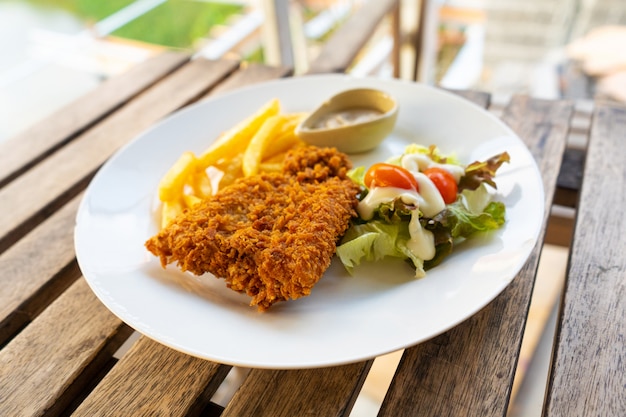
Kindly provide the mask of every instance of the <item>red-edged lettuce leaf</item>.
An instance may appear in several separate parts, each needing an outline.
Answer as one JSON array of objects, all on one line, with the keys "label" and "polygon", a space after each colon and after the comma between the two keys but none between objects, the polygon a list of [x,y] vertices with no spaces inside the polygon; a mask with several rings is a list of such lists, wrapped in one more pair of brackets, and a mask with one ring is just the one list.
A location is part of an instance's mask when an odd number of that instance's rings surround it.
[{"label": "red-edged lettuce leaf", "polygon": [[435,241],[436,253],[434,258],[424,263],[424,268],[427,270],[437,265],[447,256],[451,254],[455,243],[460,239],[466,239],[479,232],[486,232],[500,228],[505,222],[506,207],[502,202],[491,201],[481,213],[474,213],[467,209],[461,201],[457,199],[457,202],[449,205],[441,212],[431,219],[423,219],[423,227],[433,233]]},{"label": "red-edged lettuce leaf", "polygon": [[503,152],[484,161],[477,161],[470,164],[466,167],[464,176],[460,179],[459,186],[459,191],[466,189],[471,190],[475,190],[483,183],[488,184],[494,188],[497,188],[494,178],[497,171],[503,163],[511,161],[508,152]]}]

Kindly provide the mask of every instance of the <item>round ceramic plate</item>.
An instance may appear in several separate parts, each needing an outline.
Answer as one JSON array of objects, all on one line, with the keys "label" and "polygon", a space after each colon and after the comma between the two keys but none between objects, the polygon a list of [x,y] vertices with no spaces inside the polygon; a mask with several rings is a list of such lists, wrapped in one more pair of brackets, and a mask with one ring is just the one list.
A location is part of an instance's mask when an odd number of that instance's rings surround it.
[{"label": "round ceramic plate", "polygon": [[[197,103],[165,119],[124,147],[101,168],[88,188],[78,212],[75,236],[77,259],[88,284],[103,303],[123,321],[149,337],[182,352],[223,363],[249,367],[290,369],[337,365],[366,359],[420,343],[460,323],[486,305],[510,283],[527,259],[536,242],[544,211],[542,180],[534,160],[522,141],[507,127],[488,112],[455,95],[430,87],[405,81],[358,78],[342,75],[297,77],[260,84]],[[309,297],[276,304],[264,314],[249,306],[249,298],[226,288],[224,281],[209,274],[200,277],[180,272],[173,266],[163,269],[156,258],[145,249],[144,242],[158,231],[153,209],[159,180],[183,151],[203,152],[219,134],[254,112],[272,98],[279,98],[285,112],[310,111],[335,92],[356,87],[376,87],[397,98],[400,108],[396,129],[376,150],[350,157],[355,166],[366,165],[400,154],[408,143],[436,144],[444,154],[454,153],[463,164],[508,151],[512,160],[497,172],[498,198],[507,206],[507,223],[498,231],[466,242],[423,279],[413,279],[414,271],[406,262],[395,260],[361,264],[350,276],[336,258]]]}]

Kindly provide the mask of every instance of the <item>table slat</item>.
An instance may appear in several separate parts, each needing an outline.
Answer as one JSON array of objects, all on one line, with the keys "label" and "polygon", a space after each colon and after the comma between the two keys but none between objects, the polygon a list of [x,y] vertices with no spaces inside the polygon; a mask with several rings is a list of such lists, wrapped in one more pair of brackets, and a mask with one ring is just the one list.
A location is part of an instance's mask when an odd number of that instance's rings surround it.
[{"label": "table slat", "polygon": [[398,0],[376,0],[357,10],[331,37],[325,44],[319,54],[311,64],[308,73],[322,73],[345,72],[350,66],[358,54],[371,38],[376,29],[385,16],[391,13],[396,8],[400,6]]},{"label": "table slat", "polygon": [[74,284],[32,323],[0,351],[0,416],[37,416],[41,415],[54,416],[58,415],[72,402],[75,395],[82,389],[83,385],[95,375],[131,333],[131,329],[126,326],[99,302],[84,280],[80,279]]},{"label": "table slat", "polygon": [[0,256],[0,268],[3,272],[0,276],[0,347],[20,329],[29,322],[55,298],[63,292],[80,274],[75,262],[73,232],[76,212],[80,196],[70,202]]},{"label": "table slat", "polygon": [[[220,82],[225,76],[235,70],[238,64],[234,61],[208,61],[200,59],[193,61],[169,77],[168,82],[162,82],[142,94],[115,113],[98,124],[0,190],[0,206],[13,208],[0,217],[0,252],[4,250],[28,230],[41,221],[84,187],[98,168],[116,151],[123,145],[164,117],[183,106],[191,102]],[[37,192],[24,192],[24,190],[37,190]]]},{"label": "table slat", "polygon": [[321,417],[348,416],[370,368],[373,361],[368,361],[330,368],[325,368],[302,370],[264,370],[258,369],[252,370],[231,401],[226,407],[221,417],[236,417],[243,416],[268,417],[317,416]]},{"label": "table slat", "polygon": [[626,202],[626,107],[599,103],[595,111],[586,161],[563,300],[559,314],[557,335],[547,394],[545,416],[611,416],[626,415],[626,364],[625,360],[626,308],[624,302],[626,298],[626,218],[623,212]]},{"label": "table slat", "polygon": [[189,60],[188,55],[179,53],[169,52],[157,56],[133,68],[126,73],[112,78],[104,82],[101,86],[79,98],[18,135],[0,144],[0,186],[4,184],[24,170],[49,154],[111,112]]},{"label": "table slat", "polygon": [[[496,299],[475,315],[451,330],[431,340],[406,350],[381,408],[379,417],[403,415],[419,412],[420,416],[462,415],[481,416],[503,416],[506,412],[523,332],[530,303],[530,299],[549,211],[545,211],[543,222],[544,226],[537,244],[528,261],[515,279]],[[503,118],[525,142],[535,157],[541,171],[546,192],[545,201],[546,207],[550,207],[556,184],[559,166],[553,162],[564,151],[572,107],[566,103],[535,100],[523,97],[515,97],[504,112]]]},{"label": "table slat", "polygon": [[[291,416],[295,415],[320,416],[348,415],[369,370],[371,361],[348,366],[313,370],[283,371],[252,370],[237,395],[225,409],[221,417],[246,415],[263,416]],[[266,80],[271,77],[280,77],[290,74],[291,70],[252,66],[236,73],[217,88],[213,93],[220,93],[240,86]],[[293,389],[299,386],[299,392]],[[255,402],[248,399],[254,398]],[[301,383],[307,381],[306,385]]]},{"label": "table slat", "polygon": [[195,415],[205,407],[230,370],[230,366],[222,365],[183,354],[151,340],[143,336],[132,347],[126,355],[114,366],[92,393],[77,409],[72,415],[89,417],[106,416],[165,416],[169,417]]},{"label": "table slat", "polygon": [[461,90],[451,89],[449,91],[466,99],[472,102],[480,107],[485,109],[488,108],[491,102],[491,94],[482,91],[472,90]]},{"label": "table slat", "polygon": [[[124,404],[124,408],[108,407],[101,410],[107,415],[120,411],[121,415],[130,415],[134,413],[145,415],[157,415],[162,406],[167,411],[166,415],[185,415],[207,403],[216,387],[224,376],[229,367],[219,366],[203,360],[195,359],[148,340],[143,336],[100,383],[77,411],[77,415],[100,415],[98,410],[105,404],[110,403]],[[239,69],[231,74],[203,98],[206,98],[238,88],[288,75],[292,71],[286,68],[278,68],[259,65],[251,65]],[[185,396],[184,400],[171,393],[177,391],[177,385],[172,383],[172,375],[179,373],[186,378],[192,378],[193,375],[185,375],[195,368],[202,369],[197,380],[192,380],[186,391],[181,391]],[[160,361],[160,355],[168,358],[165,371],[161,372],[157,368],[139,372],[134,371],[136,367],[146,367],[150,364]],[[128,414],[123,414],[129,410],[133,410]],[[130,373],[133,377],[127,378]],[[136,392],[139,388],[141,392]]]},{"label": "table slat", "polygon": [[207,96],[212,96],[231,91],[237,88],[248,86],[261,82],[282,78],[293,74],[293,69],[286,67],[277,67],[258,64],[249,64],[244,66],[230,76],[207,94]]}]

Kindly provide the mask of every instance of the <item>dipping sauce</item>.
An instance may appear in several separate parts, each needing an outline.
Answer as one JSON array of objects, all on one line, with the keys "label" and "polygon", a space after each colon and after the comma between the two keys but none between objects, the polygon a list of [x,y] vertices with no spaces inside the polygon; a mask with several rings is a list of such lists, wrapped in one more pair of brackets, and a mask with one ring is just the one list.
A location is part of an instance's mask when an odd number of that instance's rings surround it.
[{"label": "dipping sauce", "polygon": [[331,112],[323,115],[311,125],[311,129],[329,129],[343,127],[345,126],[368,122],[381,116],[384,114],[382,111],[370,108],[353,108],[335,112]]}]

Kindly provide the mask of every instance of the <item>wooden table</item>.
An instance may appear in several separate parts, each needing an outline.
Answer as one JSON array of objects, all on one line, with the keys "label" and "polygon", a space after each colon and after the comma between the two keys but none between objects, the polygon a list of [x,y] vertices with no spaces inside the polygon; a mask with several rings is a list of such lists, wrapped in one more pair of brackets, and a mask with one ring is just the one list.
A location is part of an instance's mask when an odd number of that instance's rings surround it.
[{"label": "wooden table", "polygon": [[[296,370],[251,370],[225,409],[210,400],[232,368],[182,354],[140,336],[119,360],[113,355],[134,332],[101,304],[88,287],[78,267],[73,246],[74,217],[84,189],[100,166],[121,146],[165,116],[202,97],[255,82],[290,75],[290,69],[259,66],[244,67],[233,61],[212,62],[167,52],[112,80],[0,147],[0,297],[0,416],[37,416],[42,415],[113,416],[348,416],[373,361],[322,369]],[[579,190],[574,190],[577,213],[545,404],[545,416],[626,416],[625,304],[626,272],[626,107],[605,103],[595,103]],[[539,241],[523,269],[502,294],[475,315],[444,334],[405,350],[380,411],[380,416],[505,416],[550,213],[546,211]],[[553,206],[560,169],[575,110],[573,103],[516,96],[501,110],[501,117],[526,142],[543,174],[546,207]],[[490,107],[490,96],[482,93],[457,92],[484,107]]]}]

